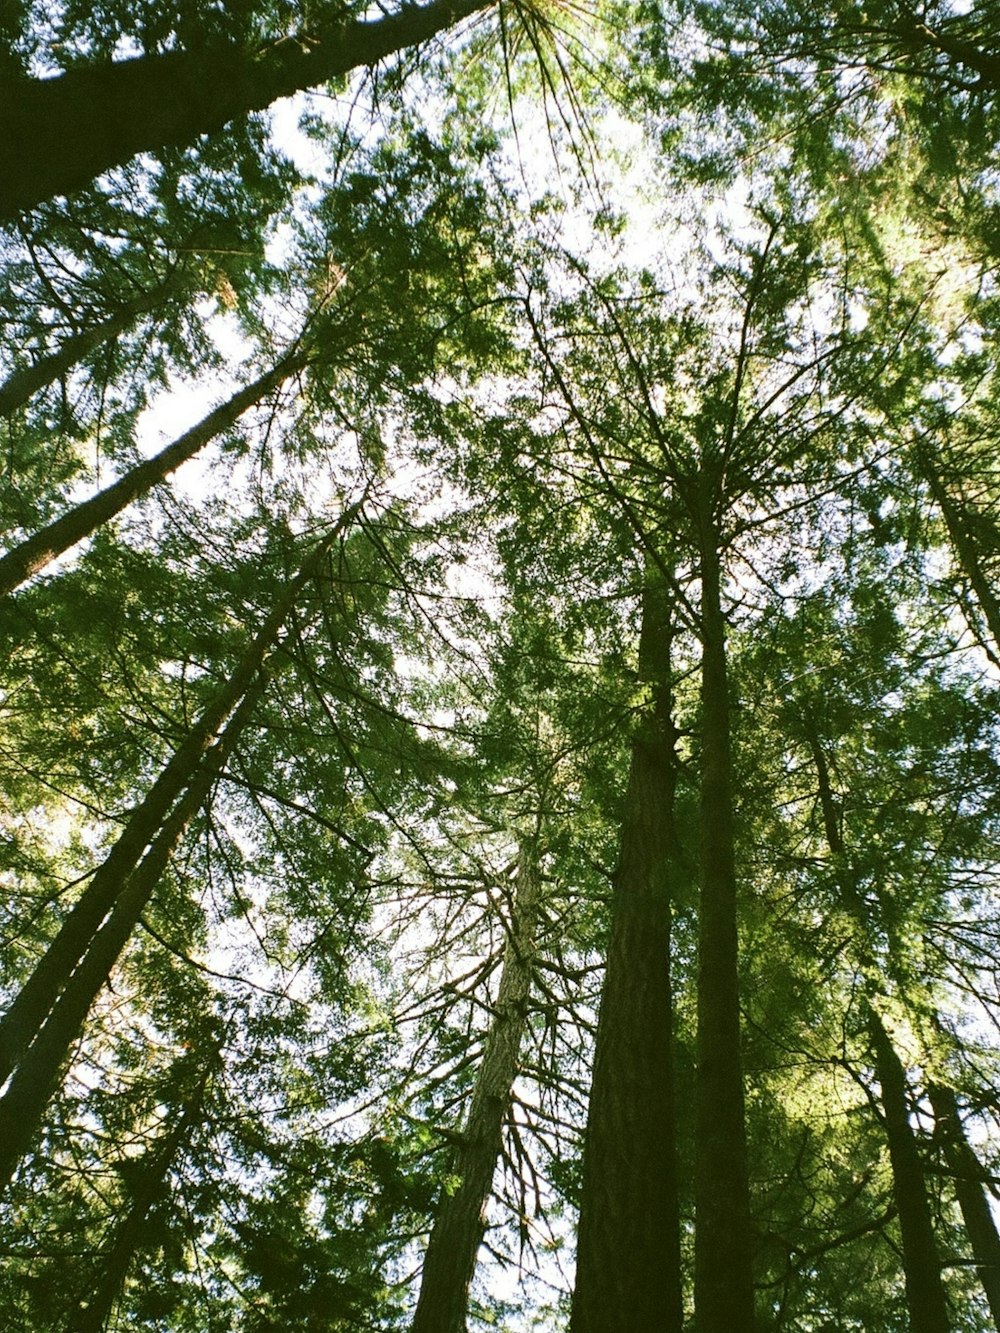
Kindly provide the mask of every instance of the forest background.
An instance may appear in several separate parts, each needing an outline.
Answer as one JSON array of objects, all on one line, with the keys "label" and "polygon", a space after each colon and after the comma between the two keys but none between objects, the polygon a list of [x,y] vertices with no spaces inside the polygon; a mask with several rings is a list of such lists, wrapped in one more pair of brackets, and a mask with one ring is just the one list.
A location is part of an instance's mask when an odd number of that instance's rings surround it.
[{"label": "forest background", "polygon": [[930,1333],[1000,1329],[1000,1064],[998,340],[1000,12],[989,3],[499,0],[385,6],[257,0],[228,5],[11,0],[0,9],[0,400],[4,545],[0,555],[1,1311],[10,1330],[284,1333],[538,1331],[582,1333]]}]

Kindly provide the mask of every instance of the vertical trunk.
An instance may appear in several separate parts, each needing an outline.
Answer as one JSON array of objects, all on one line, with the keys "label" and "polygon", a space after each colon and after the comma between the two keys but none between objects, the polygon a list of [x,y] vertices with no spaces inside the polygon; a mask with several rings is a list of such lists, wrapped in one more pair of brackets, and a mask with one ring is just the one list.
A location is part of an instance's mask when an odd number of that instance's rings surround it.
[{"label": "vertical trunk", "polygon": [[224,687],[215,694],[126,824],[121,834],[0,1022],[0,1081],[5,1080],[45,1020],[59,992],[86,951],[94,935],[180,796],[196,776],[202,757],[254,681],[305,584],[313,577],[323,556],[361,507],[355,504],[346,512],[324,540],[307,556],[297,575],[289,581]]},{"label": "vertical trunk", "polygon": [[[893,1193],[899,1221],[906,1295],[912,1333],[949,1333],[949,1317],[917,1138],[910,1123],[905,1070],[881,1018],[870,998],[865,998],[865,1007],[879,1085],[893,1182]],[[834,863],[838,885],[844,905],[854,918],[863,939],[867,927],[866,910],[848,862],[825,756],[815,735],[808,736],[816,767],[821,810],[826,838]]]},{"label": "vertical trunk", "polygon": [[234,424],[242,414],[279,386],[305,364],[305,355],[297,349],[263,375],[206,416],[201,422],[151,458],[131,469],[114,483],[24,540],[0,559],[0,596],[7,595],[71,547],[94,532],[196,454],[214,438]]},{"label": "vertical trunk", "polygon": [[166,299],[167,286],[163,286],[152,292],[145,292],[125,305],[114,315],[68,338],[55,350],[41,357],[34,363],[12,373],[0,386],[0,417],[9,416],[28,401],[33,395],[62,377],[93,351],[115,338],[140,316],[154,309]]},{"label": "vertical trunk", "polygon": [[122,887],[111,910],[20,1060],[0,1101],[0,1190],[5,1188],[36,1133],[63,1064],[102,986],[106,983],[122,951],[131,936],[188,824],[208,797],[212,785],[249,720],[265,685],[261,678],[249,689],[216,745],[205,756],[193,781],[161,828],[144,857]]},{"label": "vertical trunk", "polygon": [[583,1161],[583,1181],[571,1323],[573,1333],[681,1333],[683,1319],[672,1053],[672,1000],[670,970],[671,861],[675,853],[673,810],[677,771],[671,685],[671,608],[665,588],[650,583],[644,591],[639,656],[640,676],[651,684],[653,701],[634,738],[613,895],[611,928],[597,1034]]},{"label": "vertical trunk", "polygon": [[502,1130],[516,1076],[532,980],[538,910],[541,890],[538,869],[524,849],[519,858],[513,915],[494,1015],[484,1047],[467,1120],[453,1168],[460,1181],[453,1194],[442,1193],[424,1261],[419,1295],[411,1333],[462,1333],[466,1326],[468,1294],[485,1226],[485,1213],[502,1144]]},{"label": "vertical trunk", "polygon": [[983,1169],[965,1134],[954,1089],[932,1082],[928,1087],[928,1093],[944,1148],[945,1158],[954,1175],[956,1192],[965,1228],[976,1264],[976,1270],[988,1302],[994,1326],[1000,1332],[1000,1238],[983,1181]]},{"label": "vertical trunk", "polygon": [[695,1306],[697,1333],[752,1333],[754,1322],[751,1229],[740,1036],[737,919],[729,697],[718,534],[708,516],[703,518],[701,539],[702,725],[701,830],[702,889],[700,898],[696,1099],[696,1163]]},{"label": "vertical trunk", "polygon": [[207,1066],[194,1089],[183,1105],[175,1125],[144,1157],[128,1208],[120,1218],[109,1251],[101,1256],[101,1271],[91,1297],[68,1320],[66,1333],[101,1333],[106,1327],[134,1257],[142,1245],[148,1214],[164,1189],[166,1178],[199,1121],[208,1071]]}]

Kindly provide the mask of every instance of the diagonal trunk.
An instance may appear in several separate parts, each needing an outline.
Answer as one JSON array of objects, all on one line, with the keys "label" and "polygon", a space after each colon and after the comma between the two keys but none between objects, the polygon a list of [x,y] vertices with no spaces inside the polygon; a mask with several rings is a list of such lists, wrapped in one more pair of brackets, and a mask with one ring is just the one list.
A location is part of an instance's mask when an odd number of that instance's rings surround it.
[{"label": "diagonal trunk", "polygon": [[199,1123],[209,1069],[206,1065],[194,1089],[187,1097],[171,1130],[146,1153],[139,1168],[137,1185],[133,1191],[129,1207],[119,1219],[109,1251],[101,1257],[100,1274],[90,1299],[80,1305],[68,1322],[67,1333],[104,1333],[132,1262],[142,1246],[149,1212],[163,1192],[167,1176]]},{"label": "diagonal trunk", "polygon": [[[910,1121],[905,1069],[871,997],[865,997],[864,1005],[879,1086],[893,1182],[893,1193],[899,1221],[906,1297],[912,1333],[948,1333],[950,1324],[924,1175],[917,1139]],[[867,927],[866,910],[849,865],[826,759],[817,738],[806,729],[815,764],[825,836],[834,863],[838,888],[844,905],[855,920],[862,938]]]},{"label": "diagonal trunk", "polygon": [[528,852],[522,849],[519,861],[512,921],[492,1023],[486,1039],[467,1120],[452,1169],[460,1181],[453,1194],[442,1193],[424,1261],[419,1295],[411,1333],[464,1333],[467,1316],[468,1294],[485,1228],[485,1212],[502,1146],[502,1127],[509,1108],[518,1066],[534,967],[535,942],[541,887],[538,869]]},{"label": "diagonal trunk", "polygon": [[315,574],[324,555],[360,510],[360,503],[351,507],[304,561],[299,571],[287,584],[227,682],[216,692],[142,801],[132,813],[114,846],[98,869],[0,1022],[0,1082],[8,1077],[23,1052],[34,1039],[59,994],[152,841],[156,838],[178,799],[196,777],[202,758],[222,727],[251,688],[304,586]]},{"label": "diagonal trunk", "polygon": [[696,1097],[696,1160],[695,1303],[697,1333],[752,1333],[754,1322],[751,1227],[740,1033],[736,883],[729,695],[718,532],[707,515],[703,518],[700,556],[702,659],[701,895],[700,899]]},{"label": "diagonal trunk", "polygon": [[991,638],[994,653],[1000,653],[1000,603],[993,589],[992,583],[981,563],[975,540],[967,525],[959,505],[952,499],[940,475],[926,453],[921,453],[919,460],[920,471],[941,511],[959,566],[971,585]]},{"label": "diagonal trunk", "polygon": [[139,317],[157,308],[165,300],[168,283],[152,291],[147,291],[124,305],[113,315],[66,339],[57,349],[42,356],[32,364],[13,372],[0,386],[0,417],[9,416],[28,401],[33,395],[59,379],[81,362],[93,351],[120,335]]},{"label": "diagonal trunk", "polygon": [[153,457],[131,469],[114,483],[24,540],[0,558],[0,597],[10,593],[78,542],[89,536],[194,456],[212,440],[235,423],[241,416],[306,365],[306,354],[298,348],[260,377],[210,413],[200,422]]},{"label": "diagonal trunk", "polygon": [[99,992],[109,978],[192,818],[208,798],[213,784],[250,718],[264,688],[264,679],[258,678],[233,714],[220,739],[204,757],[193,780],[154,839],[147,853],[121,888],[109,915],[94,935],[82,957],[16,1067],[0,1103],[0,1190],[6,1187],[37,1132],[46,1105],[55,1088],[60,1071]]},{"label": "diagonal trunk", "polygon": [[372,66],[391,54],[426,41],[494,2],[490,0],[434,0],[422,5],[403,5],[398,13],[374,20],[325,20],[319,5],[309,29],[255,49],[222,40],[195,50],[146,55],[122,61],[85,64],[51,79],[6,78],[0,81],[0,219],[9,218],[53,196],[71,192],[139,153],[187,144],[292,93],[328,82],[357,68]]},{"label": "diagonal trunk", "polygon": [[966,1136],[954,1090],[946,1085],[932,1082],[928,1086],[928,1094],[944,1148],[945,1158],[954,1176],[956,1193],[965,1229],[976,1264],[976,1270],[988,1302],[994,1327],[1000,1332],[1000,1238],[983,1181],[984,1171],[975,1152]]},{"label": "diagonal trunk", "polygon": [[644,592],[639,654],[639,675],[650,683],[654,699],[634,738],[613,895],[612,920],[599,1018],[583,1160],[583,1181],[571,1323],[571,1333],[679,1333],[683,1326],[673,1072],[670,954],[672,863],[675,859],[674,798],[677,776],[671,680],[672,609],[664,587],[649,584]]},{"label": "diagonal trunk", "polygon": [[875,1057],[875,1068],[879,1083],[893,1182],[893,1194],[899,1217],[905,1285],[911,1333],[949,1333],[950,1323],[942,1280],[942,1269],[936,1246],[932,1219],[926,1192],[924,1173],[916,1136],[910,1121],[905,1070],[878,1013],[868,1005],[868,1026]]}]

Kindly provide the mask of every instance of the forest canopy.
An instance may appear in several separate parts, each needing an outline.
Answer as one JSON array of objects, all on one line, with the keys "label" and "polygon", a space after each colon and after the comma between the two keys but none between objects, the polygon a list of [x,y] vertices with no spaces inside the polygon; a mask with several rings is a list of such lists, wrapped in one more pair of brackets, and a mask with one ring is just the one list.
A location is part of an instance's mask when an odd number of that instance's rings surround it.
[{"label": "forest canopy", "polygon": [[985,0],[840,0],[825,7],[755,0],[424,0],[421,4],[12,1],[0,7],[0,637],[0,1318],[25,1333],[1000,1333],[1000,174],[1000,12]]}]

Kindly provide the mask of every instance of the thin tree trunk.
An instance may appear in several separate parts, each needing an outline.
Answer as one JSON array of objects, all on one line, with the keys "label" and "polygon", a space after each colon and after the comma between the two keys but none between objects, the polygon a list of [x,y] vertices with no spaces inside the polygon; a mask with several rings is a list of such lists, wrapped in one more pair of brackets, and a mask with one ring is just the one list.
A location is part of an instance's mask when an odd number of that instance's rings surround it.
[{"label": "thin tree trunk", "polygon": [[695,1312],[697,1333],[752,1333],[754,1322],[751,1227],[740,1031],[736,884],[729,696],[718,533],[712,520],[703,514],[701,539],[702,727],[701,832],[702,889],[700,897],[696,1098],[696,1147]]},{"label": "thin tree trunk", "polygon": [[1000,654],[1000,603],[995,594],[990,580],[983,569],[974,540],[965,523],[959,507],[950,496],[944,483],[931,460],[922,452],[919,456],[919,467],[939,507],[960,566],[972,588],[990,634],[994,654]]},{"label": "thin tree trunk", "polygon": [[112,316],[68,338],[55,350],[41,357],[32,364],[14,372],[0,385],[0,417],[9,416],[42,389],[59,379],[97,348],[115,338],[142,315],[154,309],[165,299],[165,288],[161,287],[153,292],[144,292],[134,300],[125,304]]},{"label": "thin tree trunk", "polygon": [[954,1176],[956,1193],[965,1228],[976,1264],[976,1270],[988,1302],[994,1326],[1000,1332],[1000,1238],[983,1181],[983,1168],[964,1131],[954,1090],[946,1085],[932,1082],[928,1085],[928,1094],[936,1119],[938,1132],[943,1143],[945,1158]]},{"label": "thin tree trunk", "polygon": [[167,1176],[200,1120],[208,1071],[206,1066],[193,1091],[185,1100],[176,1123],[163,1139],[146,1153],[138,1170],[138,1182],[127,1210],[118,1222],[110,1250],[100,1257],[100,1273],[92,1296],[68,1320],[66,1333],[101,1333],[106,1327],[134,1257],[141,1247],[148,1214],[163,1190]]},{"label": "thin tree trunk", "polygon": [[128,471],[120,479],[20,543],[0,559],[0,596],[7,595],[71,547],[91,534],[193,457],[214,438],[234,424],[244,412],[259,402],[305,365],[307,358],[302,349],[296,349],[263,375],[211,412],[199,423],[154,456]]},{"label": "thin tree trunk", "polygon": [[193,816],[208,798],[211,787],[248,722],[265,686],[261,678],[250,688],[232,716],[222,736],[203,759],[193,781],[159,831],[146,854],[124,884],[110,912],[90,942],[86,950],[21,1059],[0,1102],[0,1191],[6,1188],[20,1160],[33,1141],[63,1065],[97,995],[110,976]]},{"label": "thin tree trunk", "polygon": [[942,1280],[941,1263],[937,1253],[920,1152],[910,1120],[904,1067],[878,1013],[869,1005],[869,1028],[875,1056],[875,1069],[879,1082],[893,1181],[893,1193],[899,1217],[906,1295],[912,1333],[949,1333],[950,1323]]},{"label": "thin tree trunk", "polygon": [[179,796],[196,776],[202,757],[252,684],[306,583],[313,577],[322,558],[360,509],[360,502],[348,509],[324,540],[307,556],[298,573],[289,581],[225,685],[219,689],[185,737],[139,806],[134,810],[114,846],[98,869],[0,1022],[0,1082],[6,1079],[44,1022],[57,997],[146,850],[163,825]]},{"label": "thin tree trunk", "polygon": [[672,1045],[673,1013],[670,970],[671,862],[675,863],[674,798],[677,776],[671,680],[672,613],[667,591],[651,582],[644,591],[639,653],[639,676],[650,683],[653,701],[633,740],[628,785],[613,892],[612,919],[598,1025],[583,1161],[583,1183],[577,1241],[577,1262],[570,1328],[573,1333],[681,1333],[683,1318]]},{"label": "thin tree trunk", "polygon": [[[899,1222],[907,1303],[912,1333],[948,1333],[950,1324],[919,1147],[910,1121],[905,1069],[880,1016],[869,996],[865,998],[867,1024],[875,1059],[875,1070],[879,1084],[893,1183],[893,1191]],[[849,865],[826,760],[817,737],[809,733],[809,743],[815,762],[824,829],[844,904],[853,917],[863,940],[867,925],[866,912]]]},{"label": "thin tree trunk", "polygon": [[466,1326],[469,1289],[485,1227],[485,1212],[502,1146],[502,1130],[518,1068],[534,966],[535,942],[541,886],[533,851],[522,849],[519,859],[512,920],[493,1019],[485,1043],[468,1116],[453,1168],[460,1181],[453,1193],[442,1192],[424,1261],[419,1295],[411,1333],[462,1333]]},{"label": "thin tree trunk", "polygon": [[403,5],[397,14],[374,20],[324,19],[322,5],[316,8],[310,28],[255,50],[220,40],[197,49],[80,66],[52,79],[7,78],[0,80],[0,218],[8,218],[47,199],[80,188],[101,173],[141,152],[182,145],[297,91],[322,84],[356,68],[372,66],[393,53],[422,43],[494,2],[490,0],[435,0],[423,5]]}]

